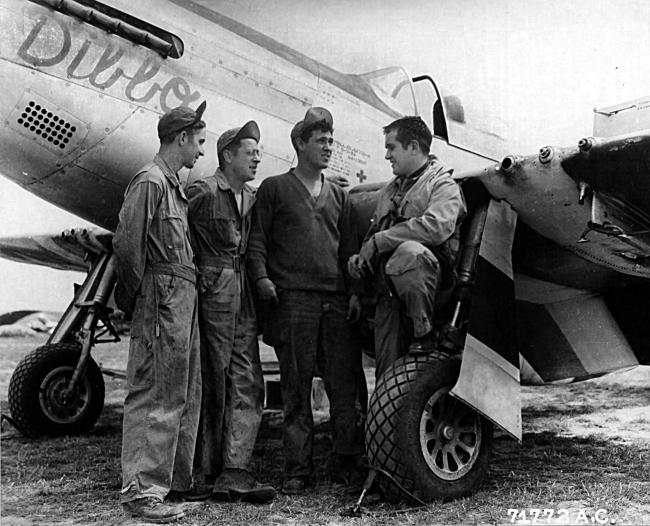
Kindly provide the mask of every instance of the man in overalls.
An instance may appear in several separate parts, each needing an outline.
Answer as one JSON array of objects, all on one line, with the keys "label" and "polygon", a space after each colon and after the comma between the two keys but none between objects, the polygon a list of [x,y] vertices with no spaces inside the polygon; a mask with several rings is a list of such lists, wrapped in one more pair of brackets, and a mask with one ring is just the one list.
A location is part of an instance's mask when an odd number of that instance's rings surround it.
[{"label": "man in overalls", "polygon": [[201,386],[199,344],[197,321],[196,277],[187,221],[187,201],[177,173],[182,168],[192,168],[204,151],[206,136],[205,124],[201,119],[205,106],[203,102],[196,111],[183,106],[170,110],[158,122],[159,150],[153,161],[139,171],[128,185],[113,242],[114,251],[118,264],[118,284],[115,294],[119,308],[132,312],[133,318],[127,370],[127,394],[124,405],[122,460],[123,479],[121,501],[125,511],[136,517],[153,522],[170,522],[183,516],[182,507],[163,502],[170,491],[187,492],[192,489],[192,468],[200,410]]},{"label": "man in overalls", "polygon": [[240,127],[228,130],[219,137],[217,144],[219,166],[214,175],[191,185],[188,189],[190,227],[200,275],[199,290],[203,397],[195,474],[207,483],[213,484],[212,497],[219,500],[245,500],[255,502],[268,502],[274,498],[276,492],[272,486],[258,483],[248,470],[263,413],[264,387],[258,344],[255,307],[245,269],[245,261],[256,189],[246,183],[254,179],[260,159],[258,126],[253,120]]}]

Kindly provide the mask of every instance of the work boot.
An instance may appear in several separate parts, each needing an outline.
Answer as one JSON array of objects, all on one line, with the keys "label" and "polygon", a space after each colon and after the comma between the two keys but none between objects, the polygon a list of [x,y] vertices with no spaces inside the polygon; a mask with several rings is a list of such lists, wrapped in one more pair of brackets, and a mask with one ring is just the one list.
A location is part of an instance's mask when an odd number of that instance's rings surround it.
[{"label": "work boot", "polygon": [[171,490],[167,496],[166,500],[173,502],[194,501],[200,501],[208,499],[212,493],[212,485],[202,484],[194,484],[190,490],[186,491],[181,491]]},{"label": "work boot", "polygon": [[242,500],[254,503],[267,503],[273,500],[276,495],[276,490],[270,485],[259,483],[254,478],[246,469],[226,468],[215,481],[212,491],[211,500],[222,501],[231,501]]},{"label": "work boot", "polygon": [[306,493],[307,483],[307,477],[290,477],[284,480],[281,490],[283,494],[288,495],[302,495]]},{"label": "work boot", "polygon": [[156,498],[152,497],[145,497],[122,503],[123,510],[133,516],[149,522],[158,523],[168,523],[184,517],[184,512],[181,506],[164,503]]},{"label": "work boot", "polygon": [[435,343],[433,339],[433,334],[431,332],[423,336],[416,338],[414,337],[409,345],[408,354],[413,355],[417,355],[430,354],[436,350]]}]

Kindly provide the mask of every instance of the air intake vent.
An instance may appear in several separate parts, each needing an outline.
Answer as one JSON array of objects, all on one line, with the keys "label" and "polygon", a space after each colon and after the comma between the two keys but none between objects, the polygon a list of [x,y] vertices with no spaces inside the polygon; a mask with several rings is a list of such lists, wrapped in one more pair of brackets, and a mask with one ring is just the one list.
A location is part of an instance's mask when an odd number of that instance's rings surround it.
[{"label": "air intake vent", "polygon": [[65,155],[72,151],[88,135],[88,128],[87,124],[62,109],[52,102],[40,96],[32,90],[26,90],[21,100],[14,108],[6,123],[15,131],[59,155]]},{"label": "air intake vent", "polygon": [[77,129],[75,126],[49,109],[30,99],[22,114],[17,119],[17,124],[22,126],[26,129],[57,147],[64,150],[69,143]]}]

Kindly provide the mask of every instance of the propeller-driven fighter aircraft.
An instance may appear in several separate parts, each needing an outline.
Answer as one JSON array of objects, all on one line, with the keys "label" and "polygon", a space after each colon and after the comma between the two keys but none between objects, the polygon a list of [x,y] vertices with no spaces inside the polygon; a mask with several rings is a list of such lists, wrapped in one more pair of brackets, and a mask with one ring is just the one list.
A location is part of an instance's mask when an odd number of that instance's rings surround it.
[{"label": "propeller-driven fighter aircraft", "polygon": [[117,338],[108,307],[116,277],[110,242],[126,187],[132,175],[155,155],[157,119],[170,108],[207,101],[208,144],[205,156],[187,176],[189,180],[210,176],[216,167],[216,137],[235,124],[254,118],[263,130],[263,159],[259,178],[285,171],[296,161],[288,134],[311,106],[327,106],[336,120],[335,148],[328,173],[349,180],[362,231],[378,188],[390,178],[384,157],[381,127],[401,116],[418,114],[431,123],[435,134],[432,151],[455,170],[471,208],[463,229],[463,248],[458,265],[459,283],[448,306],[441,312],[437,354],[403,358],[379,380],[369,403],[366,437],[368,457],[384,476],[379,482],[387,497],[397,499],[405,493],[424,499],[464,496],[477,488],[487,471],[494,423],[517,439],[521,438],[519,381],[538,383],[584,379],[650,362],[650,201],[650,100],[598,110],[594,135],[569,148],[546,147],[531,157],[505,156],[504,140],[473,125],[458,98],[443,91],[428,74],[413,78],[399,66],[364,74],[343,74],[217,12],[208,0],[103,0],[1,0],[0,15],[3,34],[0,50],[0,76],[4,90],[0,103],[0,173],[32,193],[98,226],[94,229],[0,240],[0,256],[13,260],[84,272],[88,274],[47,343],[26,356],[14,371],[9,390],[10,410],[18,429],[27,436],[83,432],[91,428],[103,410],[103,375],[90,353],[94,345]]}]

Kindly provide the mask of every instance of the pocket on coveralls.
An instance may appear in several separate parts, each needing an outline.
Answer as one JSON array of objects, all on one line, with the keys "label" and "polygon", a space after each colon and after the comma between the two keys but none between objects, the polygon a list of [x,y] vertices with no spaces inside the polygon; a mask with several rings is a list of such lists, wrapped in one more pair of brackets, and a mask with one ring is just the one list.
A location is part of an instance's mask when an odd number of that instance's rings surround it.
[{"label": "pocket on coveralls", "polygon": [[131,339],[127,369],[127,385],[130,387],[146,387],[152,384],[153,378],[153,366],[154,360],[151,341],[147,338],[141,337]]},{"label": "pocket on coveralls", "polygon": [[177,277],[173,275],[163,274],[157,274],[155,277],[156,284],[158,292],[158,305],[165,305],[169,303],[172,295],[174,291],[176,284]]},{"label": "pocket on coveralls", "polygon": [[230,216],[221,214],[217,211],[213,211],[211,218],[212,228],[218,240],[225,246],[234,246],[238,245],[236,220]]},{"label": "pocket on coveralls", "polygon": [[[178,215],[170,214],[162,218],[163,223],[161,228],[166,250],[173,252],[168,252],[168,256],[171,256],[175,255],[173,251],[178,251],[184,248],[186,240],[186,232],[185,223],[182,217]],[[177,262],[174,258],[172,261]]]},{"label": "pocket on coveralls", "polygon": [[200,275],[199,280],[198,290],[200,294],[205,294],[212,290],[215,286],[217,282],[223,271],[223,267],[211,267],[209,268],[202,268],[198,271]]},{"label": "pocket on coveralls", "polygon": [[202,269],[202,274],[200,282],[200,287],[201,309],[206,313],[210,313],[220,316],[221,313],[233,314],[237,308],[235,304],[236,295],[239,289],[236,282],[239,278],[239,274],[235,273],[232,269],[221,267],[208,270],[204,278]]}]

